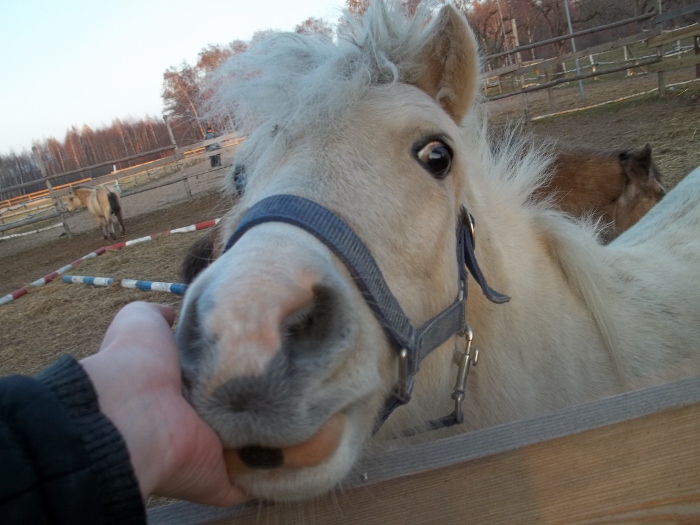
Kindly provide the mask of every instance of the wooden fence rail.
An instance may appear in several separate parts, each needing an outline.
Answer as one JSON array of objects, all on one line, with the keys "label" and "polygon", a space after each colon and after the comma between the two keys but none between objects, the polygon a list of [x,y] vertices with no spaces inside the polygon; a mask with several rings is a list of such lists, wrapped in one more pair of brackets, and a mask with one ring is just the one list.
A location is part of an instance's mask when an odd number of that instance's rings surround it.
[{"label": "wooden fence rail", "polygon": [[58,211],[54,210],[54,211],[44,215],[40,217],[35,217],[24,219],[7,224],[0,225],[0,233],[21,227],[44,221],[53,218],[57,217],[60,215]]},{"label": "wooden fence rail", "polygon": [[683,7],[668,13],[660,14],[652,21],[656,24],[660,24],[685,15],[700,11],[700,3],[696,3],[691,5]]},{"label": "wooden fence rail", "polygon": [[[513,73],[519,75],[525,75],[537,71],[542,71],[570,61],[579,58],[583,58],[590,55],[595,55],[641,42],[645,42],[650,38],[660,34],[660,30],[657,28],[641,32],[633,35],[621,38],[582,50],[575,53],[569,53],[563,56],[553,58],[540,61],[517,68]],[[486,75],[491,76],[491,72],[485,72]]]},{"label": "wooden fence rail", "polygon": [[[72,236],[67,220],[67,214],[61,197],[70,191],[70,185],[63,185],[60,190],[52,186],[51,180],[64,176],[149,155],[160,152],[174,149],[174,155],[128,168],[91,180],[89,185],[101,185],[159,167],[170,165],[179,166],[180,161],[185,160],[189,162],[202,160],[226,151],[235,151],[244,138],[234,132],[218,137],[180,148],[175,144],[145,153],[102,163],[88,167],[57,174],[48,175],[38,152],[33,148],[36,162],[44,176],[40,181],[35,181],[18,185],[24,187],[43,181],[47,187],[47,191],[54,203],[55,213],[25,219],[8,224],[0,225],[0,233],[6,231],[44,221],[50,218],[59,217],[66,233]],[[178,182],[183,182],[188,198],[192,198],[188,180],[190,176],[186,176],[178,179],[157,185],[151,185],[138,191],[126,192],[124,196],[154,189]],[[220,144],[221,149],[206,151],[206,147],[213,144]],[[14,186],[9,188],[0,188],[0,192],[18,188]],[[202,173],[192,176],[201,177]]]},{"label": "wooden fence rail", "polygon": [[601,26],[594,27],[569,34],[540,41],[517,47],[513,49],[487,56],[483,59],[486,61],[508,55],[516,54],[525,51],[546,45],[567,40],[581,36],[590,34],[644,20],[651,19],[656,15],[656,10],[648,13]]},{"label": "wooden fence rail", "polygon": [[635,60],[629,61],[622,65],[613,68],[601,69],[587,73],[570,77],[561,78],[521,89],[519,90],[489,97],[488,100],[493,101],[509,97],[533,92],[552,87],[564,83],[585,79],[626,70],[632,68],[648,66],[662,61],[657,58],[643,60]]},{"label": "wooden fence rail", "polygon": [[[28,194],[0,201],[0,210],[4,208],[9,208],[15,206],[19,206],[26,205],[26,202],[43,198],[48,196],[48,190],[44,189]],[[65,184],[64,185],[54,186],[54,190],[61,189],[90,181],[90,178],[87,178]],[[27,184],[41,183],[41,180],[37,180]]]},{"label": "wooden fence rail", "polygon": [[[523,110],[525,119],[528,123],[531,118],[527,94],[547,88],[551,115],[556,114],[551,88],[560,84],[592,78],[636,68],[643,68],[658,75],[658,95],[662,97],[666,89],[665,72],[685,68],[696,67],[696,77],[700,77],[700,23],[669,31],[662,31],[662,23],[700,10],[700,2],[662,15],[660,15],[661,3],[657,0],[658,10],[635,17],[558,37],[533,43],[487,57],[487,60],[507,55],[516,54],[533,48],[624,25],[637,21],[651,19],[655,26],[650,30],[554,58],[526,64],[515,68],[508,66],[484,73],[485,78],[484,91],[488,91],[488,78],[498,78],[499,94],[486,97],[490,102],[518,95],[523,96]],[[684,57],[679,56],[672,59],[664,58],[663,45],[684,38],[693,38],[695,55]],[[568,62],[577,60],[586,56],[591,57],[592,69],[590,73],[577,73],[573,75],[562,75],[551,70]],[[592,55],[610,51],[617,48],[623,48],[625,53],[625,61],[619,65],[602,69],[592,59]],[[655,56],[629,60],[627,58],[629,46],[644,41],[649,48],[656,48],[653,52]],[[503,93],[501,89],[501,79],[506,76],[520,80],[520,88]],[[538,71],[538,80],[534,85],[524,86],[525,76]],[[539,82],[540,74],[544,70],[545,82]]]},{"label": "wooden fence rail", "polygon": [[306,502],[266,505],[251,503],[226,510],[181,502],[148,510],[149,525],[176,525],[211,524],[254,525],[270,523],[281,525],[322,524],[326,525],[429,524],[475,523],[482,524],[517,524],[690,523],[700,523],[700,398],[700,376],[550,412],[531,419],[517,421],[411,447],[365,457],[337,492]]}]

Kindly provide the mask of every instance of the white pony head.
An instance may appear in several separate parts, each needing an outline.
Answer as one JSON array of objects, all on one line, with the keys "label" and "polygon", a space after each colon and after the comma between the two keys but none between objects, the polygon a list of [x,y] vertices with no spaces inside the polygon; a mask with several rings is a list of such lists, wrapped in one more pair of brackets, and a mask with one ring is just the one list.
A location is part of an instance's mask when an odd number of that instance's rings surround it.
[{"label": "white pony head", "polygon": [[[475,117],[468,132],[461,126],[477,94],[478,58],[475,40],[463,16],[449,5],[436,14],[425,5],[412,20],[406,20],[401,9],[376,2],[360,26],[349,20],[351,35],[336,42],[293,34],[272,35],[226,65],[220,76],[219,103],[231,108],[248,139],[237,152],[235,174],[245,174],[247,191],[223,223],[223,238],[229,236],[247,210],[266,197],[282,194],[298,195],[326,207],[344,220],[368,247],[395,298],[414,326],[420,326],[450,305],[459,294],[456,228],[463,218],[462,207],[484,197],[476,183],[507,186],[480,173],[484,160],[494,155],[480,138],[484,130]],[[257,225],[197,278],[188,292],[177,334],[186,388],[191,403],[222,438],[238,483],[255,496],[282,500],[307,497],[330,489],[349,472],[398,380],[397,354],[343,263],[311,234],[289,224],[273,222]],[[522,205],[539,182],[538,175],[511,182],[500,198]],[[440,358],[448,371],[457,339],[452,335],[426,361]],[[520,162],[527,167],[543,167],[541,158],[527,155]],[[431,402],[441,411],[450,399],[447,389],[440,403]],[[426,396],[417,411],[432,405]]]}]

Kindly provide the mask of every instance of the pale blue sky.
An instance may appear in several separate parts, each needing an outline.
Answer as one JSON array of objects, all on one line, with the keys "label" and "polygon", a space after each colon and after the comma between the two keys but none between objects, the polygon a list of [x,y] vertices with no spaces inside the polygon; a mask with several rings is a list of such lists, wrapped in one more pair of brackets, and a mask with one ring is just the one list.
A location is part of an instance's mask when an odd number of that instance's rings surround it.
[{"label": "pale blue sky", "polygon": [[30,149],[32,141],[52,136],[62,141],[69,126],[87,124],[93,127],[110,124],[114,118],[140,117],[162,114],[162,74],[170,66],[177,66],[184,60],[193,65],[200,50],[209,44],[225,44],[235,39],[249,40],[254,31],[268,29],[290,30],[309,17],[323,18],[335,25],[344,4],[343,0],[33,0],[0,0],[0,153]]}]

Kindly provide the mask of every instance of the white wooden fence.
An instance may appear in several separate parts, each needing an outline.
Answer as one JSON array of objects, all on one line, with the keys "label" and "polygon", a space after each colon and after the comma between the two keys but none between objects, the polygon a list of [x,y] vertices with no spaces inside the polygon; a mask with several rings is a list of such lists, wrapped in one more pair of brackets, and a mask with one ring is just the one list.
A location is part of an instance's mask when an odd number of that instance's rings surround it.
[{"label": "white wooden fence", "polygon": [[[181,148],[177,146],[171,132],[172,145],[154,150],[123,158],[104,162],[91,166],[53,175],[47,174],[40,156],[34,151],[35,159],[41,170],[50,198],[53,203],[53,210],[45,210],[40,214],[0,225],[0,233],[58,217],[66,233],[73,236],[67,221],[67,214],[61,197],[70,191],[70,186],[59,190],[54,189],[52,183],[55,179],[122,162],[148,156],[165,151],[173,151],[172,155],[158,160],[131,167],[93,180],[87,184],[93,186],[102,185],[132,177],[155,169],[171,166],[179,167],[183,162],[192,163],[214,156],[235,151],[244,138],[235,133],[228,134]],[[173,178],[141,188],[137,188],[122,193],[124,197],[146,191],[150,191],[164,186],[179,183],[183,183],[188,198],[193,199],[189,181],[192,177],[212,174],[217,175],[229,168],[230,164],[208,169],[201,173]],[[38,181],[34,181],[2,189],[9,190],[35,185]],[[212,151],[206,151],[206,145],[219,144],[222,148]]]}]

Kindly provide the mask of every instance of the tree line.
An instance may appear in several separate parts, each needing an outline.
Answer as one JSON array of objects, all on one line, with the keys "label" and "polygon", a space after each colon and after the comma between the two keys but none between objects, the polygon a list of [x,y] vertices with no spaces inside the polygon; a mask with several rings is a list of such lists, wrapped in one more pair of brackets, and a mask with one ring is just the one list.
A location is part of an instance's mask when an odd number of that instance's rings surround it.
[{"label": "tree line", "polygon": [[[141,119],[115,119],[111,125],[94,130],[85,124],[80,130],[75,126],[68,129],[62,141],[53,137],[40,141],[34,141],[33,145],[49,175],[59,174],[150,151],[170,145],[171,141],[165,122],[162,118],[151,116]],[[232,129],[230,116],[213,122],[204,122],[200,117],[201,108],[207,99],[206,83],[210,75],[229,57],[246,50],[250,45],[272,31],[266,30],[255,33],[250,42],[235,40],[227,45],[209,45],[200,51],[196,65],[190,65],[184,62],[178,67],[170,67],[164,72],[162,95],[165,115],[169,117],[171,128],[178,146],[186,146],[203,140],[208,126],[212,125],[216,129]],[[46,189],[41,172],[32,151],[25,150],[19,153],[0,154],[0,201]],[[310,18],[296,26],[297,33],[315,33],[333,37],[333,27],[322,19]],[[108,174],[113,170],[111,165],[53,179],[52,184],[58,185]],[[129,161],[116,163],[116,168],[121,169],[171,155],[170,150]],[[37,183],[21,189],[6,191],[2,189],[32,181]]]},{"label": "tree line", "polygon": [[[234,116],[230,114],[219,115],[215,120],[204,121],[204,108],[210,95],[206,87],[219,66],[233,55],[243,52],[272,31],[257,31],[249,41],[235,40],[225,45],[209,45],[201,50],[194,66],[185,62],[167,69],[163,75],[162,96],[165,114],[169,117],[177,145],[184,146],[203,140],[208,125],[219,131],[234,129]],[[62,141],[52,138],[34,143],[49,174],[57,174],[164,147],[171,143],[164,120],[157,117],[147,117],[139,120],[115,120],[110,126],[94,130],[87,126],[70,128]],[[454,5],[466,15],[485,56],[513,49],[517,32],[518,44],[523,45],[567,34],[568,29],[563,0],[454,0]],[[647,13],[657,7],[657,0],[568,0],[574,30],[580,30]],[[2,188],[40,179],[41,174],[31,152],[0,154],[0,200],[42,189],[45,185],[39,180],[35,186],[4,193]],[[577,43],[580,49],[640,31],[644,24],[631,24],[578,38]],[[312,33],[330,39],[336,38],[335,28],[323,19],[309,18],[296,26],[294,31],[301,34]],[[530,50],[523,54],[523,60],[545,59],[566,53],[570,44],[566,41]],[[360,18],[368,8],[370,0],[346,0],[346,7],[353,16]],[[111,169],[101,168],[59,179],[56,184],[107,174]],[[691,4],[697,0],[663,0],[663,10],[667,11]],[[119,169],[171,154],[165,152],[118,165]],[[402,0],[402,5],[409,16],[415,13],[420,0]],[[487,65],[494,68],[499,67],[511,59],[503,56]],[[697,21],[696,13],[675,21],[682,23]]]},{"label": "tree line", "polygon": [[[41,159],[48,175],[63,173],[146,152],[170,145],[171,141],[165,122],[161,118],[147,117],[142,119],[114,120],[110,126],[94,129],[86,125],[79,129],[75,125],[68,129],[62,141],[52,137],[41,141],[35,141],[33,147]],[[46,189],[40,169],[32,151],[26,150],[20,153],[11,152],[0,156],[0,201],[13,197]],[[110,165],[51,180],[54,186],[83,179],[97,177],[110,173],[114,167]],[[117,170],[173,154],[166,151],[130,161],[115,163]],[[37,183],[21,189],[2,192],[2,189],[32,181]]]}]

